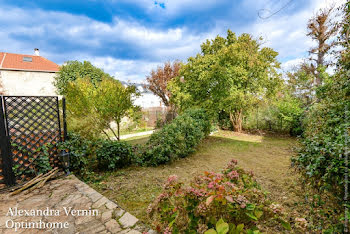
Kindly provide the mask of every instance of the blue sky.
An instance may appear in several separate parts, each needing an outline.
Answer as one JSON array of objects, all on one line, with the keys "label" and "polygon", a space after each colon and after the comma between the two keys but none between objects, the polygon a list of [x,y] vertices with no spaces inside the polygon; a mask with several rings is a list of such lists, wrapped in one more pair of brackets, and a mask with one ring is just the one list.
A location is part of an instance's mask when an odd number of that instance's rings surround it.
[{"label": "blue sky", "polygon": [[[264,46],[268,46],[280,53],[278,59],[286,70],[298,62],[307,55],[306,51],[313,43],[306,36],[306,25],[308,20],[318,9],[334,2],[330,0],[292,0],[282,11],[267,19],[261,19],[257,13],[266,16],[271,12],[277,11],[291,0],[138,0],[72,0],[68,1],[48,0],[33,1],[23,0],[0,0],[0,51],[17,53],[32,54],[34,48],[39,48],[41,55],[59,64],[63,64],[66,60],[89,60],[95,65],[100,67],[118,79],[128,81],[141,82],[150,71],[165,62],[177,59],[185,61],[189,56],[193,56],[200,51],[200,44],[207,39],[212,39],[217,35],[225,36],[228,28],[239,34],[246,32],[251,34],[255,37],[264,36]],[[338,4],[345,1],[337,0]]]}]

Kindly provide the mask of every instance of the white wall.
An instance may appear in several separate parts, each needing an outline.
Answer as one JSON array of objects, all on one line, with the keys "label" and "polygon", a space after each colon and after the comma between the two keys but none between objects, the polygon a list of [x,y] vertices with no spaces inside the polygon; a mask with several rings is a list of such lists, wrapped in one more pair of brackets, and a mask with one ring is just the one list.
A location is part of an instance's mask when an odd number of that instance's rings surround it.
[{"label": "white wall", "polygon": [[142,107],[143,108],[155,107],[159,107],[164,106],[160,98],[152,93],[148,93],[150,92],[146,93],[142,93],[141,96],[137,97],[135,100],[134,104],[135,104]]},{"label": "white wall", "polygon": [[5,95],[26,95],[24,96],[37,95],[50,96],[57,95],[55,90],[56,90],[53,84],[54,80],[55,73],[39,72],[17,71],[13,71],[1,70],[0,73],[1,84],[3,88]]}]

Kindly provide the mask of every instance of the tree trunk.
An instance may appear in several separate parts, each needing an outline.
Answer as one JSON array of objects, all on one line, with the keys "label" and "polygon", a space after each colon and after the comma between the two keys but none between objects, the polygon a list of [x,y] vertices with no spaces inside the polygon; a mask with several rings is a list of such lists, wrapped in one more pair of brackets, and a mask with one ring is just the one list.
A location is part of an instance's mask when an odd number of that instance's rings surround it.
[{"label": "tree trunk", "polygon": [[111,140],[108,134],[103,130],[101,131],[106,135],[109,140]]},{"label": "tree trunk", "polygon": [[242,109],[239,110],[234,113],[230,113],[230,120],[232,124],[233,128],[235,132],[242,132]]},{"label": "tree trunk", "polygon": [[[108,128],[109,128],[117,140],[119,141],[119,135],[116,135],[113,129],[109,126]],[[118,126],[118,133],[119,131],[119,124]]]},{"label": "tree trunk", "polygon": [[[319,87],[322,83],[322,79],[320,74],[319,69],[321,66],[324,66],[324,59],[325,53],[321,52],[320,51],[317,56],[317,64],[315,73],[316,79],[316,87]],[[321,49],[324,45],[325,44],[320,44],[319,51],[321,50]]]},{"label": "tree trunk", "polygon": [[118,141],[120,141],[120,122],[117,122],[117,129]]}]

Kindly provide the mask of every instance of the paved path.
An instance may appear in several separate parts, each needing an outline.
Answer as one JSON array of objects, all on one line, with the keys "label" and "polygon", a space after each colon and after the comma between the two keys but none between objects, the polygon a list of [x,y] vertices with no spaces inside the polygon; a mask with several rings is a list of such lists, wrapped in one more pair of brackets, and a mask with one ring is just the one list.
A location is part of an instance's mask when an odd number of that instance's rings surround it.
[{"label": "paved path", "polygon": [[[147,232],[152,233],[154,231],[149,230],[132,215],[119,207],[115,202],[111,201],[78,179],[73,175],[48,182],[44,187],[39,190],[37,189],[28,194],[21,193],[17,195],[10,197],[8,193],[0,194],[0,234],[15,233],[100,233],[119,233],[138,234]],[[17,232],[15,230],[16,225],[19,226]]]},{"label": "paved path", "polygon": [[149,135],[153,133],[154,131],[155,130],[151,130],[149,131],[148,131],[136,133],[131,134],[123,135],[120,136],[121,139],[125,139],[135,137]]}]

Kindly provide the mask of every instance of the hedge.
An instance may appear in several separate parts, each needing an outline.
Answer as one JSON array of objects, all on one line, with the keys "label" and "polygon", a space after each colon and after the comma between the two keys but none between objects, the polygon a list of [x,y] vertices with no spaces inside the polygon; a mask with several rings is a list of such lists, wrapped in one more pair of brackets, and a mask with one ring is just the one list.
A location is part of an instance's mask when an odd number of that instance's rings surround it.
[{"label": "hedge", "polygon": [[154,166],[172,161],[178,158],[182,158],[187,156],[195,151],[195,148],[200,142],[204,138],[210,133],[210,121],[208,116],[204,110],[200,109],[187,110],[181,115],[175,118],[171,123],[166,125],[160,130],[154,133],[146,144],[144,151],[141,156],[144,165],[150,165]]},{"label": "hedge", "polygon": [[99,168],[102,170],[115,170],[115,169],[124,167],[128,166],[132,163],[134,158],[135,158],[133,149],[131,145],[126,142],[113,141],[105,140],[107,141],[102,141],[100,146],[97,150],[96,152],[96,156],[98,163]]}]

